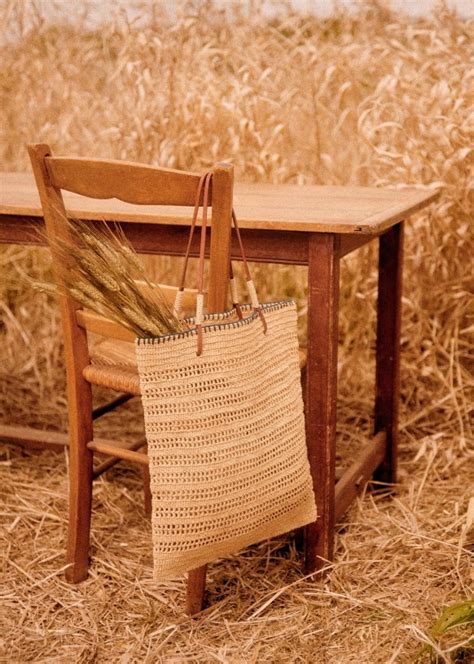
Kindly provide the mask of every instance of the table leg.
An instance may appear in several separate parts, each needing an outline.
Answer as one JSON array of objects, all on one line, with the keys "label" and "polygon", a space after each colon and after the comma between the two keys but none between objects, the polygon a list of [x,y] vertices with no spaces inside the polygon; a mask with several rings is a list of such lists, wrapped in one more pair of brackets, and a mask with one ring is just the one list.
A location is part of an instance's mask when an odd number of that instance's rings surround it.
[{"label": "table leg", "polygon": [[339,278],[339,238],[331,234],[313,234],[309,241],[308,286],[308,347],[306,385],[306,429],[308,452],[318,513],[317,522],[307,525],[305,535],[305,565],[307,574],[320,569],[333,555],[335,499],[335,456],[336,434],[337,367]]},{"label": "table leg", "polygon": [[400,390],[400,342],[403,244],[403,221],[389,230],[379,238],[379,266],[377,316],[376,365],[375,432],[386,431],[386,457],[374,474],[374,480],[396,484],[397,474],[398,421]]}]

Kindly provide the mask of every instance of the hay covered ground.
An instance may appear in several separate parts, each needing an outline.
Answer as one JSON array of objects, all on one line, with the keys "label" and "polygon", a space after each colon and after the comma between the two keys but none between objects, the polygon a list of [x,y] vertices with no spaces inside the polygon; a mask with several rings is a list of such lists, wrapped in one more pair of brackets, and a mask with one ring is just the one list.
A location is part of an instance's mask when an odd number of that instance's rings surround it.
[{"label": "hay covered ground", "polygon": [[[468,530],[468,504],[474,483],[472,430],[469,417],[472,400],[472,320],[468,316],[472,246],[472,147],[473,24],[441,8],[434,16],[414,21],[370,2],[354,16],[338,15],[324,21],[288,11],[272,17],[235,8],[232,16],[206,2],[189,3],[169,26],[159,3],[140,25],[113,16],[102,30],[89,29],[80,13],[65,15],[61,26],[45,21],[38,3],[0,0],[0,15],[7,41],[2,45],[0,79],[0,167],[4,170],[28,170],[25,142],[46,141],[58,152],[129,159],[200,171],[217,160],[232,160],[240,180],[303,183],[434,186],[441,190],[440,201],[412,219],[407,228],[404,293],[400,484],[394,498],[384,486],[364,495],[339,525],[336,560],[323,584],[303,579],[292,538],[262,544],[211,567],[208,581],[210,608],[194,621],[183,617],[184,582],[157,584],[152,581],[149,525],[143,515],[139,473],[122,464],[99,480],[94,493],[93,563],[89,580],[74,588],[62,580],[68,462],[63,454],[26,452],[1,446],[2,554],[1,662],[280,662],[363,663],[412,662],[428,638],[430,626],[446,605],[472,597],[472,540]],[[0,247],[1,373],[0,380],[2,421],[63,429],[66,418],[60,332],[55,303],[45,294],[33,293],[27,279],[49,273],[47,251],[22,247]],[[340,325],[340,414],[341,452],[346,458],[371,427],[376,247],[368,247],[343,262]],[[267,266],[257,273],[264,294],[298,298],[304,330],[304,270]],[[140,428],[140,404],[131,404],[99,425],[106,435],[121,435]],[[460,660],[468,632],[458,627],[436,645],[441,662]],[[147,259],[148,268],[164,281],[172,282],[177,266],[171,259]]]}]

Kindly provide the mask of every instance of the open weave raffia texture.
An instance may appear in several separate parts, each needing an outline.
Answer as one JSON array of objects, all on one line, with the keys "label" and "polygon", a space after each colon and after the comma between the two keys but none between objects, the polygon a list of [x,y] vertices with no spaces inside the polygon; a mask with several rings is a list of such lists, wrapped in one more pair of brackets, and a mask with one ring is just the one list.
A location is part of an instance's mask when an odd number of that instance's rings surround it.
[{"label": "open weave raffia texture", "polygon": [[196,355],[197,343],[195,328],[186,333],[151,339],[139,339],[136,346],[150,463],[151,488],[153,500],[152,527],[155,578],[162,581],[258,542],[315,521],[316,511],[306,447],[296,328],[296,307],[293,301],[263,304],[268,329],[265,335],[260,317],[255,312],[239,321],[233,320],[233,312],[206,316],[202,356]]}]

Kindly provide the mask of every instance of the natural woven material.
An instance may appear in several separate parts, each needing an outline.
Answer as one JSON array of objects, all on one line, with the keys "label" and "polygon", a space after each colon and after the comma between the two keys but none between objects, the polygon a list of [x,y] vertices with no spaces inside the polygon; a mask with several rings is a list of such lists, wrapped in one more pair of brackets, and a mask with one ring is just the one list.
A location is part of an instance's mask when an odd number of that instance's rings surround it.
[{"label": "natural woven material", "polygon": [[306,447],[297,335],[296,306],[290,301],[263,304],[261,308],[267,327],[266,334],[259,314],[249,305],[242,306],[243,319],[237,318],[235,311],[204,316],[202,355],[196,353],[196,329],[151,339],[137,339],[136,350],[147,436],[153,506],[152,523],[155,579],[165,580],[257,542],[292,530],[316,520],[316,511]]}]

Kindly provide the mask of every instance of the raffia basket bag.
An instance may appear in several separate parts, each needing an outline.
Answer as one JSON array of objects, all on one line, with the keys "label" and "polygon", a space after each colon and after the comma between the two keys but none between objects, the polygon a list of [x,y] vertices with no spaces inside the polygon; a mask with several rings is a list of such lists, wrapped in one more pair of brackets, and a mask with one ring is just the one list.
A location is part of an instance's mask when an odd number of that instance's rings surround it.
[{"label": "raffia basket bag", "polygon": [[[231,284],[234,306],[230,311],[214,314],[203,314],[204,292],[204,255],[210,173],[201,178],[197,202],[204,188],[196,316],[186,320],[187,331],[154,338],[137,339],[136,346],[149,455],[152,499],[152,528],[155,580],[166,580],[260,541],[315,521],[316,511],[306,447],[298,352],[296,304],[292,301],[259,303],[249,272],[235,215],[233,219],[242,254],[252,305],[238,305],[232,272]],[[187,265],[186,256],[180,288],[174,308],[179,312]],[[194,232],[199,206],[196,202],[190,234]]]}]

